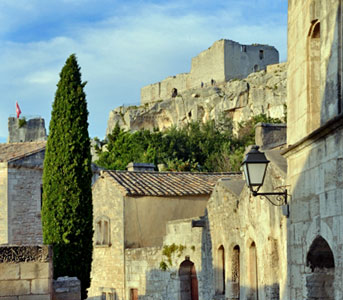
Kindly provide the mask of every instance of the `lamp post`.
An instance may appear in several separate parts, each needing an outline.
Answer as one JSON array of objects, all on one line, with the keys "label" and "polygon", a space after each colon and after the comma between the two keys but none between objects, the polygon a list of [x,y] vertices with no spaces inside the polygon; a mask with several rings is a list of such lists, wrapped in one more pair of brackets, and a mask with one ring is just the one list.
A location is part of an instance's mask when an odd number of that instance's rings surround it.
[{"label": "lamp post", "polygon": [[[259,147],[254,144],[251,149],[246,155],[242,163],[243,168],[245,176],[246,182],[254,197],[258,196],[262,196],[266,198],[272,204],[276,206],[283,206],[283,212],[285,216],[289,217],[289,211],[287,202],[287,198],[288,194],[286,189],[281,192],[267,192],[259,193],[259,190],[262,186],[264,182],[265,177],[267,168],[270,161],[266,157],[264,153],[259,151]],[[275,199],[277,202],[272,201],[268,196],[276,196]]]}]

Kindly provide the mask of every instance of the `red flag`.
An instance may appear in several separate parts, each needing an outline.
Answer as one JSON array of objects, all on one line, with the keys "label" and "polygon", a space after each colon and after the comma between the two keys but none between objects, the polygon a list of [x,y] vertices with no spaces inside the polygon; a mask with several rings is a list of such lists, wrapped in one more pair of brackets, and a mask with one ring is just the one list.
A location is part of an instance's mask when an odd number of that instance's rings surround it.
[{"label": "red flag", "polygon": [[20,107],[19,106],[17,101],[16,104],[16,111],[17,117],[18,119],[21,113]]}]

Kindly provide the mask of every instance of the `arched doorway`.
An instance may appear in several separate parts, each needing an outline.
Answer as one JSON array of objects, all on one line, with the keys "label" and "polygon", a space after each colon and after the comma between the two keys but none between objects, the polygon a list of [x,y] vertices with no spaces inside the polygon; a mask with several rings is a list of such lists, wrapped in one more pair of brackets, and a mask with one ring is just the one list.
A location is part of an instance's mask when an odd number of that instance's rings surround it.
[{"label": "arched doorway", "polygon": [[258,300],[258,277],[257,258],[257,254],[255,241],[250,244],[249,251],[248,268],[249,288],[248,298],[246,299],[253,300]]},{"label": "arched doorway", "polygon": [[180,288],[180,299],[183,300],[198,300],[198,282],[195,268],[194,263],[189,260],[186,260],[181,263],[179,270]]},{"label": "arched doorway", "polygon": [[317,236],[311,246],[307,255],[307,266],[312,270],[306,277],[307,300],[334,300],[334,272],[335,268],[334,257],[330,247],[324,238]]}]

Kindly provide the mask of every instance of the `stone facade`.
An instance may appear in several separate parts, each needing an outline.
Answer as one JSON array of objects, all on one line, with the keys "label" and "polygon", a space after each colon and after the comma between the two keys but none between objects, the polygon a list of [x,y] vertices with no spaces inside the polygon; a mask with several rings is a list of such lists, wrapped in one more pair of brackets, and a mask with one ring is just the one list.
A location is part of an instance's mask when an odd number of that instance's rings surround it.
[{"label": "stone facade", "polygon": [[[213,294],[216,299],[256,299],[275,300],[282,299],[285,293],[287,276],[287,219],[282,213],[282,209],[269,203],[266,198],[252,196],[244,181],[230,181],[222,179],[217,184],[207,205],[209,228],[209,232],[211,239],[213,273]],[[266,151],[267,157],[271,162],[268,169],[264,186],[265,191],[277,191],[279,187],[284,185],[286,174],[285,164],[281,163],[282,159],[279,149]]]},{"label": "stone facade", "polygon": [[305,0],[301,1],[290,0],[288,11],[288,116],[289,124],[287,138],[288,147],[284,154],[288,161],[288,174],[287,178],[291,196],[288,229],[288,294],[286,299],[343,299],[342,281],[343,277],[342,258],[343,245],[342,232],[343,224],[342,195],[342,159],[343,147],[342,90],[342,1]]},{"label": "stone facade", "polygon": [[[285,293],[287,274],[287,220],[280,207],[273,206],[264,199],[253,198],[239,175],[227,175],[218,181],[210,197],[203,198],[186,196],[180,197],[124,196],[122,187],[103,175],[93,186],[94,214],[94,247],[91,280],[91,287],[88,294],[91,300],[99,300],[106,296],[118,299],[146,299],[153,300],[164,299],[168,300],[181,299],[203,300],[214,299],[254,299],[258,294],[258,299],[280,299]],[[284,185],[287,169],[286,163],[280,154],[280,149],[267,150],[267,156],[272,165],[268,171],[265,189],[273,191]],[[137,179],[134,187],[137,191],[147,188]],[[110,237],[104,237],[101,228],[106,228]],[[125,184],[129,185],[127,178]]]},{"label": "stone facade", "polygon": [[[210,249],[202,245],[203,239],[202,228],[192,228],[192,219],[204,215],[207,202],[211,191],[217,180],[223,177],[231,177],[236,178],[236,174],[225,173],[209,174],[161,172],[123,172],[105,171],[93,186],[94,224],[94,242],[91,281],[91,286],[88,292],[89,299],[100,300],[102,296],[116,297],[117,300],[130,299],[130,294],[138,292],[140,298],[145,296],[149,299],[174,299],[175,294],[179,291],[178,271],[181,263],[186,260],[184,265],[193,264],[199,283],[205,281],[211,269],[202,262],[209,257],[203,254]],[[159,266],[163,259],[162,248],[174,244],[186,246],[180,253],[180,257],[173,255],[172,264],[169,271],[162,271]],[[199,291],[201,299],[206,300],[209,292],[207,287],[200,286]],[[165,294],[170,292],[170,298],[163,298]]]},{"label": "stone facade", "polygon": [[147,103],[172,97],[175,88],[179,92],[196,87],[200,87],[201,84],[208,85],[212,85],[215,83],[222,83],[234,79],[240,79],[249,75],[250,73],[265,69],[267,65],[279,63],[279,55],[277,50],[271,46],[255,44],[251,45],[242,45],[233,41],[224,39],[215,42],[212,46],[192,59],[191,69],[190,73],[185,73],[170,77],[160,82],[146,86],[141,89],[141,104]]},{"label": "stone facade", "polygon": [[0,244],[42,244],[41,207],[42,179],[42,175],[45,147],[45,142],[1,144],[0,148],[2,152],[0,155],[0,204],[1,209],[0,216]]},{"label": "stone facade", "polygon": [[128,130],[151,129],[158,128],[161,130],[174,126],[181,127],[192,121],[196,121],[205,122],[211,120],[220,121],[222,117],[231,117],[237,127],[239,122],[248,121],[253,116],[258,115],[263,113],[270,117],[284,119],[286,114],[287,108],[286,104],[287,100],[287,66],[285,62],[284,64],[268,65],[265,71],[256,72],[241,80],[234,80],[213,86],[209,86],[199,87],[180,92],[175,98],[168,97],[158,102],[137,106],[124,107],[122,106],[110,111],[106,133],[110,135],[117,122],[121,128]]}]

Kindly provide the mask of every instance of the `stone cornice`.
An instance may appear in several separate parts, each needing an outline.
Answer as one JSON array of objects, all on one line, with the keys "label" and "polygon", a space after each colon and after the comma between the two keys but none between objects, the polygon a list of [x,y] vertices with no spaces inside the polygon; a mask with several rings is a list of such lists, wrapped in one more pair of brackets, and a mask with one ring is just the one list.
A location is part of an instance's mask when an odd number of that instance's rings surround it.
[{"label": "stone cornice", "polygon": [[341,127],[343,127],[343,114],[341,114],[331,119],[323,125],[306,136],[294,144],[293,145],[289,145],[286,149],[281,152],[282,155],[288,157],[294,153],[295,153],[301,150],[334,131]]}]

